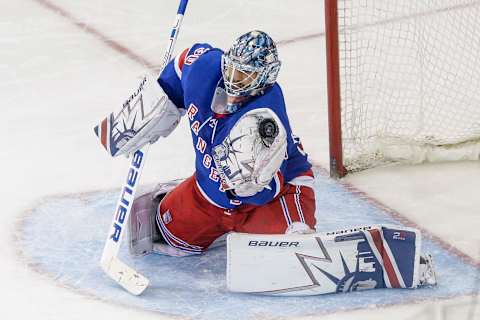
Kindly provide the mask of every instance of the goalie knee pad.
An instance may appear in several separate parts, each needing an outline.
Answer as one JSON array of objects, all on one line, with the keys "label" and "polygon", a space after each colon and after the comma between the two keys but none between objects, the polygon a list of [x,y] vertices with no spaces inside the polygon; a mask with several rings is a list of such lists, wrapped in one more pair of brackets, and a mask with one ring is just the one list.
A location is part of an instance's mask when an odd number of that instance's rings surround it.
[{"label": "goalie knee pad", "polygon": [[157,185],[153,191],[145,194],[135,199],[132,207],[132,211],[129,220],[128,227],[129,241],[130,245],[129,249],[131,254],[136,256],[148,254],[154,252],[154,243],[158,243],[164,241],[158,229],[156,222],[156,214],[158,206],[167,193],[182,181],[178,180],[177,180]]},{"label": "goalie knee pad", "polygon": [[128,226],[129,233],[130,253],[136,256],[150,254],[153,250],[153,241],[159,241],[161,237],[156,225],[155,218],[156,207],[157,209],[159,202],[153,199],[153,193],[151,192],[141,196],[135,200],[133,204]]}]

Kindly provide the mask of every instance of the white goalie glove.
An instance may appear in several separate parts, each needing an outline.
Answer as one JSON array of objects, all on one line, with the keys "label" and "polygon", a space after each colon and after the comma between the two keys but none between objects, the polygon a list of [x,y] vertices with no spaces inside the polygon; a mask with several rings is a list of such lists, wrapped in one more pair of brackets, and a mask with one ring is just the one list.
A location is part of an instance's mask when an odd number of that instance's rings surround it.
[{"label": "white goalie glove", "polygon": [[254,110],[248,112],[240,118],[222,143],[213,148],[213,156],[216,167],[222,181],[223,188],[226,190],[231,190],[237,195],[243,197],[251,196],[261,191],[268,186],[274,176],[280,167],[285,158],[287,146],[286,131],[277,115],[270,109],[262,108]]},{"label": "white goalie glove", "polygon": [[127,155],[134,152],[142,147],[146,144],[155,142],[160,137],[166,137],[176,128],[182,115],[181,111],[176,107],[163,90],[154,77],[150,76],[145,76],[142,80],[138,88],[125,102],[119,112],[113,112],[94,128],[96,134],[107,151],[112,156],[117,156],[123,154]]}]

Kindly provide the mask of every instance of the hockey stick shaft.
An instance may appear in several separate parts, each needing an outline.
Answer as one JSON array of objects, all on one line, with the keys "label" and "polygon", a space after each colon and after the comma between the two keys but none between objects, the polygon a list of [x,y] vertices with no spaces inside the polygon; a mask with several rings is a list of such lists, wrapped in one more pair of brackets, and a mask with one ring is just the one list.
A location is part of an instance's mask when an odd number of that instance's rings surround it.
[{"label": "hockey stick shaft", "polygon": [[[132,294],[139,295],[145,290],[149,283],[148,279],[125,264],[118,259],[118,255],[122,239],[125,232],[125,227],[129,217],[143,168],[150,145],[147,144],[133,154],[126,180],[122,187],[121,193],[116,205],[112,223],[107,238],[103,251],[100,264],[105,272],[115,281]],[[181,0],[163,59],[161,69],[162,71],[168,63],[170,61],[187,6],[189,0]]]},{"label": "hockey stick shaft", "polygon": [[102,261],[107,260],[113,256],[117,256],[120,247],[124,232],[124,228],[130,214],[134,198],[143,168],[145,157],[149,148],[149,143],[142,148],[134,153],[128,171],[127,178],[122,187],[119,198],[116,205],[112,223],[102,255]]},{"label": "hockey stick shaft", "polygon": [[170,60],[173,53],[174,48],[183,19],[186,9],[189,0],[181,0],[179,6],[175,20],[167,46],[165,52],[162,63],[162,68],[161,66],[160,73],[164,69]]}]

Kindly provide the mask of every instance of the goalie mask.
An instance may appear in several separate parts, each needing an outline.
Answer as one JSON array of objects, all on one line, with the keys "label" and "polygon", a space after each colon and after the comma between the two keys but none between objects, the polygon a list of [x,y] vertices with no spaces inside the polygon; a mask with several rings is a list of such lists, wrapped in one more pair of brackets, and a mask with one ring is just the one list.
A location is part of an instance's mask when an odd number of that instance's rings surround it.
[{"label": "goalie mask", "polygon": [[250,111],[241,117],[221,144],[213,147],[213,156],[216,167],[221,179],[224,190],[232,190],[239,196],[250,196],[266,188],[281,166],[285,158],[287,144],[286,137],[286,130],[274,112],[269,109],[263,108]]},{"label": "goalie mask", "polygon": [[265,32],[259,31],[251,31],[239,37],[228,51],[223,54],[222,59],[222,72],[226,93],[230,96],[240,97],[251,96],[261,94],[263,90],[274,84],[277,78],[281,63],[278,58],[277,48],[273,40]]}]

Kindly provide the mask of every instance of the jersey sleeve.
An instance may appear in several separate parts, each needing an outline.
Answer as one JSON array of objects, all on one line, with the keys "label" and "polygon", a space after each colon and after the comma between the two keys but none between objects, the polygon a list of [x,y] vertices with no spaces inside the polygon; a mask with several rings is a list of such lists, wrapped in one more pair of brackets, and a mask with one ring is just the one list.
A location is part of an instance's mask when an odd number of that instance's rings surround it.
[{"label": "jersey sleeve", "polygon": [[213,47],[208,44],[203,44],[199,43],[185,49],[167,64],[157,81],[173,103],[179,108],[185,109],[184,96],[184,84],[182,81],[183,74],[189,72],[194,62],[204,53]]},{"label": "jersey sleeve", "polygon": [[182,52],[169,62],[162,72],[160,76],[157,81],[164,91],[168,96],[173,103],[179,108],[185,108],[183,96],[183,90],[181,81],[181,77],[185,59],[190,49],[191,48],[185,48]]}]

